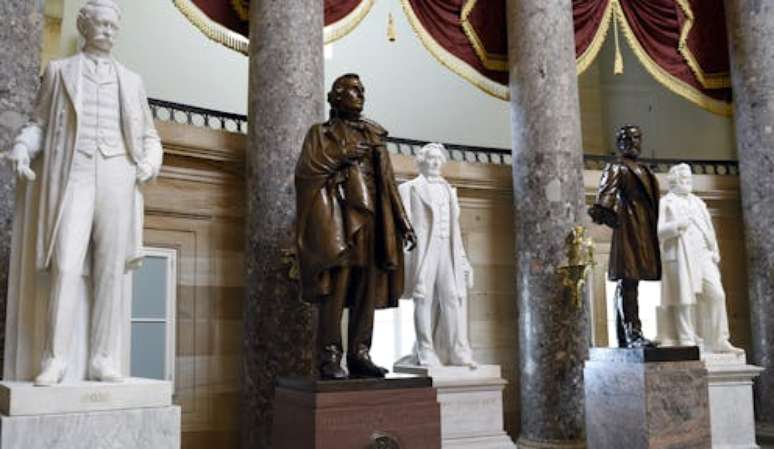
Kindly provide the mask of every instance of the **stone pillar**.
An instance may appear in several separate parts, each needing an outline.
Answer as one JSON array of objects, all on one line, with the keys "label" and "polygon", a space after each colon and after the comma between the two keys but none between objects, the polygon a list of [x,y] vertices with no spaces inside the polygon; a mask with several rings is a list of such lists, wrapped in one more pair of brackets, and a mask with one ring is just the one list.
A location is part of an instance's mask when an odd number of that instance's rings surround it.
[{"label": "stone pillar", "polygon": [[[19,130],[28,120],[39,84],[42,25],[42,2],[26,0],[1,0],[0,5],[0,15],[3,25],[0,29],[0,95],[0,151],[10,150],[14,138]],[[14,213],[15,179],[9,167],[4,162],[0,168],[0,354],[3,354],[4,343],[8,276],[12,227]],[[0,355],[0,374],[2,371],[2,360]]]},{"label": "stone pillar", "polygon": [[557,269],[566,262],[564,241],[573,226],[585,222],[584,192],[582,177],[582,145],[571,0],[507,0],[509,51],[516,256],[516,283],[519,317],[521,433],[518,448],[584,448],[583,366],[588,354],[588,314],[586,305],[576,307],[564,289]]},{"label": "stone pillar", "polygon": [[756,386],[756,414],[762,430],[774,440],[774,183],[771,178],[774,171],[774,45],[774,2],[762,0],[725,0],[730,50],[731,74],[734,101],[737,148],[740,167],[740,186],[745,229],[749,294],[752,335],[752,362],[764,368]]},{"label": "stone pillar", "polygon": [[323,3],[319,0],[293,0],[287,1],[253,0],[251,4],[250,31],[249,122],[246,179],[246,274],[247,296],[244,317],[242,382],[243,396],[242,420],[243,448],[255,449],[269,447],[272,412],[273,385],[277,375],[304,375],[312,373],[313,341],[313,320],[310,308],[300,300],[298,288],[288,277],[290,267],[283,256],[283,250],[293,248],[292,236],[295,212],[294,169],[307,130],[313,123],[324,120],[323,23]]}]

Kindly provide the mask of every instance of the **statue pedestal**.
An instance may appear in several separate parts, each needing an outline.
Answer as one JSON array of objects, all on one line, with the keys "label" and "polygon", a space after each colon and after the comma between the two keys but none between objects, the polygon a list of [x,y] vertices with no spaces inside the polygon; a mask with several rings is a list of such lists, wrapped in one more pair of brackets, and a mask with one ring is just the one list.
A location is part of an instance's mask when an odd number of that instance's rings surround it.
[{"label": "statue pedestal", "polygon": [[676,347],[672,348],[638,349],[592,348],[584,369],[586,426],[588,447],[595,449],[662,449],[679,447],[688,448],[711,448],[710,413],[707,380],[707,371],[699,358],[698,347]]},{"label": "statue pedestal", "polygon": [[515,445],[504,431],[502,392],[507,382],[501,378],[500,365],[482,365],[474,369],[456,366],[430,367],[400,364],[396,364],[394,368],[395,372],[417,374],[431,377],[438,394],[438,401],[441,405],[441,432],[443,449],[516,449]]},{"label": "statue pedestal", "polygon": [[180,407],[171,405],[172,387],[170,382],[131,378],[121,383],[83,382],[46,387],[36,387],[28,382],[0,382],[0,449],[73,449],[107,447],[118,449],[180,449]]},{"label": "statue pedestal", "polygon": [[753,380],[764,370],[758,366],[747,365],[744,354],[709,354],[704,357],[708,376],[712,440],[712,449],[758,449],[755,436],[755,423],[753,409]]},{"label": "statue pedestal", "polygon": [[441,449],[440,409],[431,380],[427,377],[397,376],[384,379],[358,379],[343,381],[322,381],[300,378],[278,378],[274,399],[274,419],[272,427],[272,449],[360,449],[381,447],[393,448],[389,445],[376,445],[376,438],[392,439],[398,442],[400,449]]}]

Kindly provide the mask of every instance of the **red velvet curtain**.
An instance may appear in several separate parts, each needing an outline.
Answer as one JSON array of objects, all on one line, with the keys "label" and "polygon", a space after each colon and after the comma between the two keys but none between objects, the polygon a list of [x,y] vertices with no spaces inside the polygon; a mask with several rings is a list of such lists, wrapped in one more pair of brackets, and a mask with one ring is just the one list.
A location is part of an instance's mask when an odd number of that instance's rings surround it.
[{"label": "red velvet curtain", "polygon": [[[617,20],[622,33],[626,35],[640,60],[658,81],[674,92],[711,111],[723,114],[730,113],[731,94],[728,77],[728,48],[726,39],[725,18],[722,0],[573,0],[572,4],[575,29],[576,57],[580,69],[585,68],[597,54],[613,17]],[[507,54],[507,32],[504,14],[505,0],[467,0],[465,9],[459,18],[467,29],[468,45],[487,69],[493,68],[492,55]],[[430,21],[434,18],[415,10],[427,7],[428,0],[422,1],[411,1],[416,14]],[[508,83],[501,77],[483,69],[479,74],[495,83]],[[444,23],[424,24],[425,28],[453,26],[452,17],[445,17]],[[469,55],[470,49],[459,49],[460,43],[449,49],[459,54]],[[506,66],[498,70],[507,70]]]},{"label": "red velvet curtain", "polygon": [[[481,45],[485,48],[476,51],[481,59],[494,56],[507,59],[507,37],[505,11],[505,1],[465,0],[461,20],[473,46]],[[611,0],[573,0],[573,15],[575,31],[576,51],[576,57],[579,58],[587,51],[598,34],[605,20],[609,18]],[[499,70],[508,71],[507,66]],[[477,39],[479,43],[473,42]]]},{"label": "red velvet curtain", "polygon": [[324,7],[324,20],[326,26],[333,24],[345,18],[355,10],[364,0],[325,0]]},{"label": "red velvet curtain", "polygon": [[[409,17],[410,21],[428,49],[443,63],[458,72],[466,72],[468,67],[482,76],[502,85],[508,85],[508,74],[500,71],[487,68],[482,60],[477,54],[464,30],[460,19],[465,0],[403,0],[404,6],[414,17]],[[491,21],[483,19],[481,23],[487,28]],[[470,73],[459,73],[467,78],[476,74]],[[496,38],[500,37],[502,33],[495,33]],[[495,26],[491,30],[499,30]]]},{"label": "red velvet curtain", "polygon": [[[205,29],[209,37],[216,38],[211,31],[212,24],[196,23],[201,14],[191,13],[191,6],[197,8],[209,21],[222,26],[245,37],[249,34],[248,14],[250,0],[174,0],[175,4],[200,28]],[[369,2],[371,0],[324,0],[324,15],[325,27],[335,25],[346,18],[365,2]]]},{"label": "red velvet curtain", "polygon": [[[658,80],[674,90],[682,90],[686,96],[693,92],[700,95],[722,102],[730,102],[731,88],[720,86],[705,87],[689,61],[692,56],[697,65],[710,67],[718,71],[724,70],[720,64],[725,63],[725,72],[728,70],[728,51],[725,36],[725,21],[711,24],[694,21],[685,42],[681,44],[681,36],[688,18],[685,10],[674,0],[620,0],[620,5],[634,40],[635,52],[645,52],[637,55],[652,73],[660,69],[667,74]],[[711,3],[722,11],[722,2],[713,0],[701,0],[700,9],[692,8],[686,11],[704,11]],[[709,39],[708,32],[713,35],[713,40]]]},{"label": "red velvet curtain", "polygon": [[[507,63],[508,51],[507,33],[502,32],[506,29],[506,14],[504,1],[473,0],[464,0],[461,21],[465,32],[475,49],[477,54],[483,61],[487,68],[502,71],[508,71]],[[483,3],[487,4],[483,8]]]},{"label": "red velvet curtain", "polygon": [[247,37],[249,32],[249,28],[247,20],[243,20],[240,16],[230,0],[188,0],[197,7],[211,20],[224,26],[229,29]]},{"label": "red velvet curtain", "polygon": [[[719,50],[728,47],[724,4],[722,0],[686,0],[694,15],[694,22],[687,39],[687,46],[696,57],[701,68],[709,78],[726,87],[730,85],[729,74],[729,52]],[[686,17],[681,16],[681,27],[685,24]]]},{"label": "red velvet curtain", "polygon": [[576,58],[581,58],[590,48],[593,42],[597,37],[604,20],[609,20],[609,12],[610,0],[573,0],[573,14],[575,34],[575,42]]}]

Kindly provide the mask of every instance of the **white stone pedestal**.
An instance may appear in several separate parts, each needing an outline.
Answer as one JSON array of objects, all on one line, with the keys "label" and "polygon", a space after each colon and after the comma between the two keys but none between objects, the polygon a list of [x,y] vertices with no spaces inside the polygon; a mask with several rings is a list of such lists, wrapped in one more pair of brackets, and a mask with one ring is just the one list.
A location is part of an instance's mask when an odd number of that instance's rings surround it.
[{"label": "white stone pedestal", "polygon": [[753,407],[753,396],[752,387],[754,378],[758,376],[763,369],[752,365],[747,365],[744,354],[709,354],[704,357],[705,364],[708,372],[708,379],[712,443],[712,449],[758,449],[755,438],[755,425]]},{"label": "white stone pedestal", "polygon": [[430,368],[412,365],[395,365],[393,370],[397,373],[417,374],[432,377],[434,386],[437,390],[437,397],[441,407],[442,449],[516,449],[515,445],[504,430],[502,392],[507,383],[501,376],[500,367],[496,365],[482,365],[475,369],[452,366]]},{"label": "white stone pedestal", "polygon": [[46,387],[34,387],[31,383],[17,382],[0,382],[0,449],[180,449],[180,407],[171,405],[172,383],[145,379],[128,379],[121,383],[83,382]]}]

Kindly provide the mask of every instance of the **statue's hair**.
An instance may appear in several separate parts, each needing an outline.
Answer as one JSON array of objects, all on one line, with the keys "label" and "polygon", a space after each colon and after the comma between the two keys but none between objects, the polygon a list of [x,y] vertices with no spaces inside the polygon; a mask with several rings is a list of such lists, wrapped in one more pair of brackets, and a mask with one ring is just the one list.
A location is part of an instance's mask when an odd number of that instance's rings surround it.
[{"label": "statue's hair", "polygon": [[623,124],[617,129],[616,134],[616,141],[620,140],[620,139],[629,134],[630,130],[633,128],[641,129],[638,125],[632,124]]},{"label": "statue's hair", "polygon": [[77,20],[77,28],[81,34],[85,36],[85,23],[93,17],[94,13],[97,8],[109,8],[115,11],[120,20],[122,14],[119,5],[113,0],[89,0],[80,8]]},{"label": "statue's hair", "polygon": [[688,173],[692,173],[691,166],[685,163],[681,163],[670,167],[667,177],[670,187],[676,184],[678,177],[681,172],[687,171]]},{"label": "statue's hair", "polygon": [[446,150],[443,144],[439,143],[428,143],[418,150],[416,156],[416,161],[419,166],[425,163],[427,158],[427,154],[432,150],[438,150],[442,157],[444,163],[447,162]]}]

